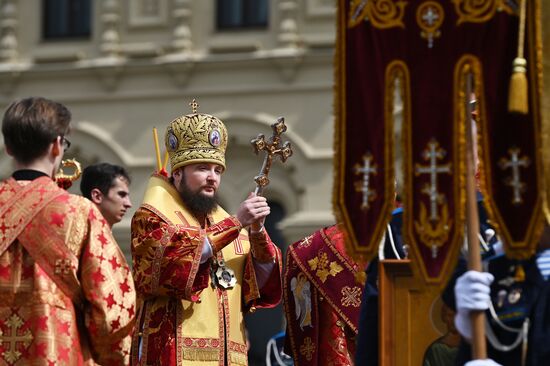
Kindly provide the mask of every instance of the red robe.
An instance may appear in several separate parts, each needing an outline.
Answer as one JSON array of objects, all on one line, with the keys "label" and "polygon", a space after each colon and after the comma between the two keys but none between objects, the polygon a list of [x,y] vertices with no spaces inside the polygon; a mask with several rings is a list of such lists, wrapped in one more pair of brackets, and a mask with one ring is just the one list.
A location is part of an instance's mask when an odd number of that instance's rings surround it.
[{"label": "red robe", "polygon": [[316,365],[337,366],[354,365],[355,339],[357,334],[362,293],[364,285],[364,273],[345,253],[344,235],[336,226],[317,231],[312,235],[291,245],[288,250],[284,281],[284,301],[287,324],[286,352],[292,355],[295,365]]},{"label": "red robe", "polygon": [[16,181],[11,178],[0,183],[0,365],[124,365],[129,363],[130,335],[133,328],[135,309],[135,292],[130,270],[123,255],[111,234],[111,230],[94,204],[82,197],[70,194],[57,186],[49,177],[41,177],[31,181]]},{"label": "red robe", "polygon": [[[238,220],[219,208],[209,217],[206,229],[202,229],[183,204],[175,188],[163,177],[153,175],[146,192],[144,201],[132,219],[132,250],[136,287],[138,294],[138,329],[134,337],[132,352],[132,363],[142,365],[225,365],[243,365],[247,365],[247,349],[244,331],[243,312],[252,308],[276,306],[281,299],[280,252],[265,232],[250,236],[241,226]],[[219,260],[222,256],[229,268],[235,271],[237,284],[234,288],[226,290],[211,286],[211,259],[200,265],[205,236],[214,248],[224,247],[218,255]],[[265,285],[260,289],[257,284],[252,252],[254,251],[254,260],[260,262],[273,261],[275,265]]]}]

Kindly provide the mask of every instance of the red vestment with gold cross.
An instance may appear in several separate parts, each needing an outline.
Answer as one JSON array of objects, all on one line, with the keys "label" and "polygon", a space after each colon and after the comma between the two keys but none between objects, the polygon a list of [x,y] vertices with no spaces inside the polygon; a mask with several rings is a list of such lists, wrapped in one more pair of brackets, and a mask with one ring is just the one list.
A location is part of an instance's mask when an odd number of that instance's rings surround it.
[{"label": "red vestment with gold cross", "polygon": [[288,250],[284,281],[284,301],[287,324],[287,352],[292,354],[295,365],[328,365],[341,366],[354,364],[355,340],[358,331],[359,313],[364,282],[364,273],[353,260],[346,256],[343,232],[337,225],[321,230],[291,245]]},{"label": "red vestment with gold cross", "polygon": [[17,181],[12,178],[0,183],[0,365],[124,365],[129,363],[129,352],[135,312],[135,292],[130,270],[123,255],[112,236],[110,228],[94,204],[82,197],[70,194],[56,185],[49,177],[44,176],[30,181]]},{"label": "red vestment with gold cross", "polygon": [[[243,312],[251,308],[273,307],[279,303],[281,298],[281,253],[265,232],[248,235],[236,218],[232,217],[219,207],[208,218],[207,226],[204,230],[184,205],[176,189],[165,177],[153,175],[146,191],[144,201],[133,217],[132,224],[132,250],[136,287],[138,294],[138,322],[132,349],[132,365],[247,365],[247,350]],[[205,236],[214,248],[224,247],[217,255],[219,260],[223,258],[227,266],[234,271],[237,282],[232,289],[223,289],[211,285],[211,261],[200,264]],[[262,289],[258,287],[254,262],[274,262],[273,270]]]}]

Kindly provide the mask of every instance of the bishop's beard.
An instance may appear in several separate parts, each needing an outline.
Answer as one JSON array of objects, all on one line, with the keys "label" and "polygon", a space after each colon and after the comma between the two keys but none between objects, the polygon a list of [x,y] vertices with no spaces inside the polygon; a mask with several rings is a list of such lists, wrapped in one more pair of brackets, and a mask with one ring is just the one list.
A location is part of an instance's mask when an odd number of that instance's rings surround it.
[{"label": "bishop's beard", "polygon": [[179,193],[182,200],[186,207],[196,216],[205,216],[211,214],[218,205],[218,198],[216,193],[213,197],[206,196],[199,192],[193,191],[187,185],[184,177],[181,181],[179,187]]}]

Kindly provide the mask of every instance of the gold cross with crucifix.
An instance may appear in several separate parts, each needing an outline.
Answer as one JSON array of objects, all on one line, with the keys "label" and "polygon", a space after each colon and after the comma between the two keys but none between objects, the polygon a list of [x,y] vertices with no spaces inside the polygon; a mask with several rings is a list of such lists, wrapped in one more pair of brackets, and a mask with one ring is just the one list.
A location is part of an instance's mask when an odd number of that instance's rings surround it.
[{"label": "gold cross with crucifix", "polygon": [[254,178],[256,185],[255,194],[261,195],[264,187],[266,187],[269,183],[268,177],[271,167],[272,161],[274,156],[279,156],[283,164],[293,153],[290,142],[281,143],[281,136],[287,129],[283,117],[279,117],[276,123],[271,125],[273,132],[273,134],[267,142],[263,134],[259,134],[257,138],[251,140],[251,143],[257,155],[260,151],[265,151],[266,153],[260,173]]},{"label": "gold cross with crucifix", "polygon": [[515,205],[519,205],[523,203],[523,199],[521,195],[526,189],[526,184],[521,181],[520,174],[520,167],[527,168],[530,164],[530,160],[527,156],[519,157],[520,153],[520,148],[512,148],[507,151],[510,155],[510,159],[501,158],[499,162],[500,169],[505,170],[511,168],[512,172],[512,176],[506,180],[506,185],[510,186],[513,190],[513,194],[512,203]]}]

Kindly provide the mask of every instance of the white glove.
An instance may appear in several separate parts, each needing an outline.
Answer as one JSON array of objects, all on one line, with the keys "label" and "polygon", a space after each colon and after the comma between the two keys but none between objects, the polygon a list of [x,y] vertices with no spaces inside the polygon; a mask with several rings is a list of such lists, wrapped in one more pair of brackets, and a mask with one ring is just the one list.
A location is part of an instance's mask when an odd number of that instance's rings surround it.
[{"label": "white glove", "polygon": [[490,359],[486,359],[484,360],[473,360],[468,362],[463,366],[503,366]]},{"label": "white glove", "polygon": [[469,271],[458,278],[454,288],[455,294],[456,305],[455,326],[461,335],[469,341],[472,337],[470,314],[471,311],[483,311],[489,308],[490,302],[490,286],[494,279],[493,275],[487,272]]}]

